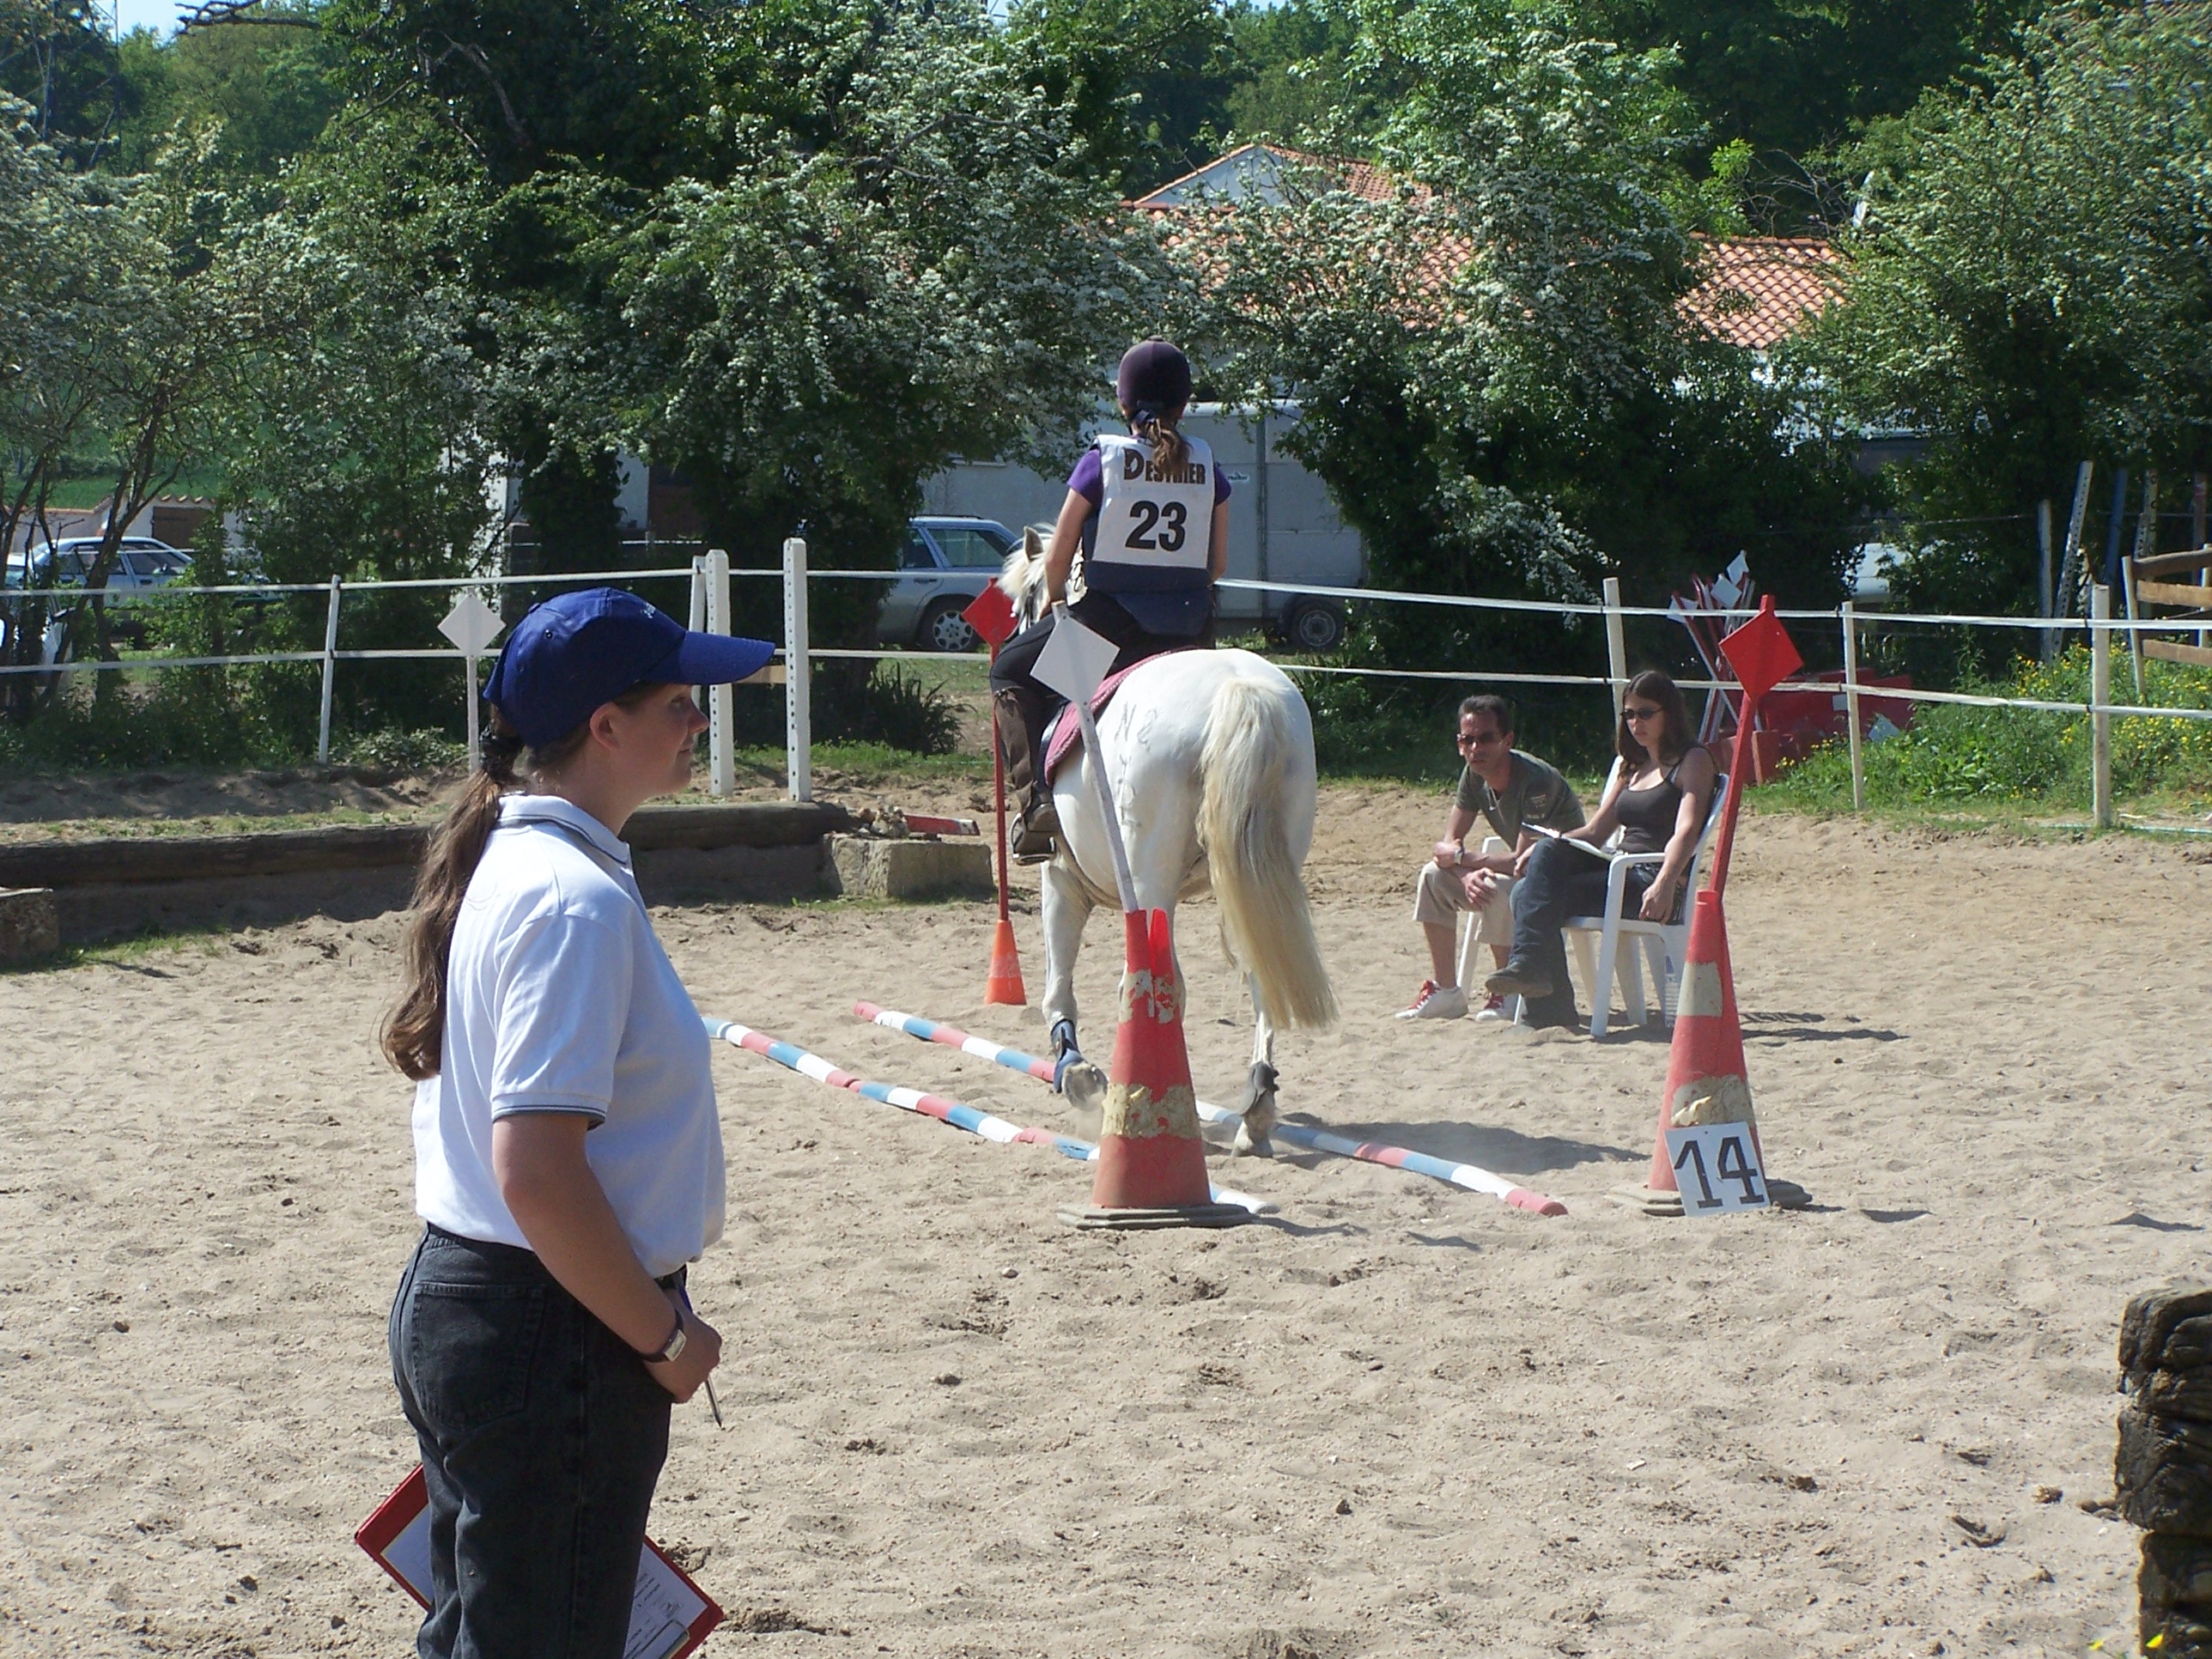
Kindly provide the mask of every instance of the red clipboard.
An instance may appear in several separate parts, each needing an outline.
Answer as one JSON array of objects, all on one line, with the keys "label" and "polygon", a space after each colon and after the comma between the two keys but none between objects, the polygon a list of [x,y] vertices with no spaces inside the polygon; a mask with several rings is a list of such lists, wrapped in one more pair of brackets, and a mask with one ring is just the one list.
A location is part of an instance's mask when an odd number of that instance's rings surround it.
[{"label": "red clipboard", "polygon": [[[725,1611],[648,1538],[641,1554],[631,1624],[623,1659],[686,1659],[726,1618]],[[426,1610],[429,1609],[430,1565],[427,1485],[419,1465],[356,1530],[356,1541]]]}]

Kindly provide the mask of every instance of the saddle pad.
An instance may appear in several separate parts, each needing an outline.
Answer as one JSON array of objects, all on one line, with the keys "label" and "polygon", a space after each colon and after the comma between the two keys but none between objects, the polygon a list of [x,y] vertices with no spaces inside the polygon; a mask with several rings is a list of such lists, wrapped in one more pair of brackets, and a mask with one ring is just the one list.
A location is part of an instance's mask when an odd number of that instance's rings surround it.
[{"label": "saddle pad", "polygon": [[[1048,786],[1080,740],[1080,721],[1071,717],[1070,708],[1065,705],[1049,725],[1045,740],[1045,781]],[[1174,651],[1156,653],[1107,676],[1093,694],[1090,702],[1094,720],[1105,710],[1121,683],[1135,670]],[[1176,650],[1200,648],[1185,646]]]}]

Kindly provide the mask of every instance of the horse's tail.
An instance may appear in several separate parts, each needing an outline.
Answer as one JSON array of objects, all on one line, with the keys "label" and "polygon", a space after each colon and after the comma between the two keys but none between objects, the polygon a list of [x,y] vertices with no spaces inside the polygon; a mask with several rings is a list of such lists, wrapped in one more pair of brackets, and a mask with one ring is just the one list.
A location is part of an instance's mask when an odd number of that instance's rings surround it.
[{"label": "horse's tail", "polygon": [[1285,793],[1297,739],[1289,706],[1266,680],[1238,674],[1223,682],[1214,695],[1205,732],[1199,832],[1208,857],[1211,885],[1218,902],[1223,934],[1234,958],[1252,974],[1271,1020],[1285,1027],[1320,1027],[1334,1022],[1336,1001],[1321,956],[1297,861],[1292,855]]}]

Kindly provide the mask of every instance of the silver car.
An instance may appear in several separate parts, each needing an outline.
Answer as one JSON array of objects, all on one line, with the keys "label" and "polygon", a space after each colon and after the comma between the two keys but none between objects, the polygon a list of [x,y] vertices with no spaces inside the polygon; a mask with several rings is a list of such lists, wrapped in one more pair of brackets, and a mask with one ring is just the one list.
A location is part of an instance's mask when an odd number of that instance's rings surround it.
[{"label": "silver car", "polygon": [[883,641],[938,652],[966,652],[977,648],[981,641],[960,613],[994,580],[1017,538],[997,520],[963,517],[925,517],[911,520],[900,559],[901,579],[890,583],[878,617],[877,630]]},{"label": "silver car", "polygon": [[[131,644],[143,646],[148,635],[144,622],[127,611],[131,594],[165,586],[185,573],[191,564],[190,554],[149,537],[125,537],[120,544],[106,581],[112,632]],[[10,552],[0,574],[0,590],[49,590],[82,587],[99,554],[100,537],[71,538]],[[69,600],[57,599],[50,606],[43,661],[52,662],[66,641],[68,617],[74,607]],[[0,646],[4,646],[10,622],[0,614]]]}]

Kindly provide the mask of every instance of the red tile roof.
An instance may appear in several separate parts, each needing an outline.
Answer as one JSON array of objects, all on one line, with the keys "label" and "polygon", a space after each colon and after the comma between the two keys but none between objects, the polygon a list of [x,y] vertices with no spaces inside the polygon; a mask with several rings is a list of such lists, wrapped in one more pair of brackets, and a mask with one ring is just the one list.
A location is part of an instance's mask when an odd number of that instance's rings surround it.
[{"label": "red tile roof", "polygon": [[1683,314],[1717,338],[1753,351],[1768,349],[1803,328],[1836,296],[1839,259],[1829,243],[1816,238],[1743,237],[1705,240],[1703,279],[1680,301]]},{"label": "red tile roof", "polygon": [[[1748,350],[1767,350],[1807,325],[1836,295],[1839,259],[1830,244],[1818,238],[1755,237],[1699,239],[1701,279],[1680,301],[1681,315],[1714,337]],[[1264,190],[1285,173],[1319,173],[1360,200],[1387,201],[1396,198],[1399,181],[1373,163],[1321,156],[1275,145],[1243,145],[1127,204],[1156,216],[1185,215],[1201,198],[1220,210],[1256,185]],[[1455,236],[1447,236],[1433,249],[1412,259],[1403,276],[1408,301],[1417,293],[1431,295],[1452,283],[1471,250]],[[1200,222],[1187,221],[1169,239],[1188,256],[1196,253]]]}]

